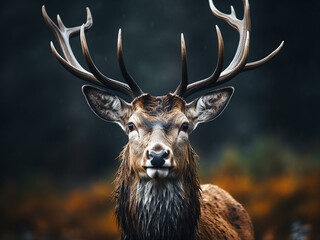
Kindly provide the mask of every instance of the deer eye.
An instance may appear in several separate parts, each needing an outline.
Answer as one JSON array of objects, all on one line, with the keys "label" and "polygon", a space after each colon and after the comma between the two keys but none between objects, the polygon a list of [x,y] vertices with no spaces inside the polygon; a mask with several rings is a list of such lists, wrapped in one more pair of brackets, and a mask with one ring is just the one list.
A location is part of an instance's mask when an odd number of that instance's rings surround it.
[{"label": "deer eye", "polygon": [[128,126],[130,132],[136,130],[136,126],[132,123],[129,123]]},{"label": "deer eye", "polygon": [[189,128],[189,124],[187,123],[183,123],[181,127],[181,130],[185,132],[187,132]]}]

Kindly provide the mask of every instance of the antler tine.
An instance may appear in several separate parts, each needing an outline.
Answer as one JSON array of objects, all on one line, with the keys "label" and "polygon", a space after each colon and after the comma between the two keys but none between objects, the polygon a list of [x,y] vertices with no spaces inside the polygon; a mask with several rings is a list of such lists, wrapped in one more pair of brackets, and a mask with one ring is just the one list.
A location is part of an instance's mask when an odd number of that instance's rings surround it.
[{"label": "antler tine", "polygon": [[[104,87],[121,92],[132,98],[142,94],[141,89],[130,82],[130,87],[129,85],[112,79],[105,76],[97,69],[92,60],[90,56],[86,41],[84,32],[89,29],[90,29],[93,24],[92,16],[89,8],[86,8],[87,15],[87,19],[86,23],[81,26],[79,26],[68,28],[64,25],[59,15],[57,15],[57,20],[59,27],[54,23],[47,13],[44,5],[43,4],[42,9],[43,16],[46,22],[56,37],[63,52],[64,58],[58,53],[52,42],[50,42],[51,49],[53,53],[58,60],[63,66],[67,70],[74,75],[88,82]],[[71,48],[70,43],[70,38],[80,34],[81,36],[81,43],[83,52],[88,65],[92,73],[84,69],[79,63],[75,57]],[[133,85],[133,89],[129,88]],[[137,92],[137,88],[141,90]]]},{"label": "antler tine", "polygon": [[[57,21],[60,28],[63,31],[67,30],[68,33],[70,38],[76,36],[78,34],[79,34],[81,26],[74,27],[68,28],[66,28],[61,19],[60,15],[58,13],[57,16]],[[87,16],[87,20],[85,24],[85,30],[86,30],[90,29],[93,24],[93,21],[90,9],[87,6],[86,10]]]},{"label": "antler tine", "polygon": [[84,25],[82,25],[81,28],[80,32],[80,36],[82,51],[88,66],[90,70],[96,78],[108,88],[113,90],[117,90],[133,98],[135,97],[133,93],[128,85],[117,81],[107,77],[100,72],[94,64],[89,51],[85,36],[84,29]]},{"label": "antler tine", "polygon": [[51,49],[54,55],[64,68],[74,75],[84,80],[97,85],[104,87],[104,85],[95,78],[92,74],[85,70],[80,66],[82,68],[76,67],[78,66],[73,65],[63,58],[57,51],[54,46],[53,42],[51,40],[50,45]]},{"label": "antler tine", "polygon": [[[90,9],[87,7],[86,6],[87,19],[86,23],[84,25],[84,29],[85,31],[89,29],[90,29],[93,24],[93,21]],[[73,27],[68,29],[69,31],[70,37],[77,36],[79,33],[81,29],[81,26],[77,26],[79,27]]]},{"label": "antler tine", "polygon": [[216,67],[212,75],[207,78],[194,83],[189,84],[186,89],[186,91],[184,95],[184,97],[186,97],[196,92],[204,89],[208,87],[213,87],[221,73],[223,65],[224,51],[224,44],[222,36],[219,28],[216,24],[216,28],[218,39],[218,58]]},{"label": "antler tine", "polygon": [[[207,88],[216,86],[226,82],[242,71],[250,70],[260,66],[272,59],[281,49],[284,42],[281,43],[277,49],[263,59],[251,63],[247,63],[247,59],[249,54],[250,32],[250,8],[248,0],[243,0],[244,10],[244,16],[242,20],[241,20],[236,17],[236,13],[232,5],[231,8],[231,13],[227,14],[223,13],[216,8],[212,0],[209,0],[209,4],[212,12],[215,16],[227,22],[229,25],[237,30],[239,34],[239,41],[237,49],[234,57],[230,63],[225,70],[221,71],[217,71],[218,66],[213,74],[209,78],[202,80],[198,81],[188,85],[185,92],[184,97],[186,97],[192,94],[197,91]],[[222,66],[222,59],[221,61],[221,68]],[[219,55],[219,60],[221,57]]]},{"label": "antler tine", "polygon": [[57,14],[57,21],[60,29],[62,29],[64,31],[66,27],[65,26],[62,21],[59,14]]},{"label": "antler tine", "polygon": [[221,13],[215,6],[211,0],[209,0],[210,7],[214,15],[221,19],[225,20],[229,25],[236,29],[239,33],[240,37],[238,45],[237,50],[233,59],[227,68],[222,72],[220,76],[217,80],[217,82],[224,82],[230,79],[240,72],[245,65],[247,60],[249,48],[250,25],[250,9],[248,0],[243,0],[244,8],[244,16],[242,20],[239,20],[236,16],[233,6],[231,6],[231,13],[227,14]]},{"label": "antler tine", "polygon": [[187,64],[186,47],[183,33],[181,33],[181,44],[182,68],[182,78],[180,83],[177,89],[175,90],[174,95],[179,95],[177,96],[183,97],[185,93],[187,85],[188,85],[188,79]]},{"label": "antler tine", "polygon": [[236,17],[236,14],[234,10],[233,6],[231,6],[231,12],[232,13],[228,14],[223,13],[217,9],[212,1],[213,0],[209,0],[209,3],[211,10],[214,14],[214,15],[223,20],[227,22],[229,25],[238,30],[239,28],[239,21]]},{"label": "antler tine", "polygon": [[137,84],[132,77],[128,72],[125,66],[124,59],[123,60],[122,36],[122,32],[120,27],[118,34],[118,41],[117,52],[119,65],[123,76],[126,81],[130,87],[135,97],[139,96],[143,93],[139,86]]},{"label": "antler tine", "polygon": [[278,47],[278,48],[274,50],[274,51],[264,58],[260,60],[254,62],[248,63],[246,64],[244,70],[242,71],[246,71],[254,69],[261,66],[271,60],[282,48],[284,44],[284,41],[282,41]]}]

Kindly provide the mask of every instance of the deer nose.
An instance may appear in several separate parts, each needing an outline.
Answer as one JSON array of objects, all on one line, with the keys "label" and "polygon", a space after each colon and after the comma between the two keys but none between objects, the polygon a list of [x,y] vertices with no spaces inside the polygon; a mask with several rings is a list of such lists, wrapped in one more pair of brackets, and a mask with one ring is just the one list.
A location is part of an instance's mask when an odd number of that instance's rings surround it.
[{"label": "deer nose", "polygon": [[153,151],[149,151],[148,156],[153,167],[161,167],[163,166],[165,162],[165,158],[167,158],[169,154],[168,152],[163,150],[164,151],[162,151],[158,153]]}]

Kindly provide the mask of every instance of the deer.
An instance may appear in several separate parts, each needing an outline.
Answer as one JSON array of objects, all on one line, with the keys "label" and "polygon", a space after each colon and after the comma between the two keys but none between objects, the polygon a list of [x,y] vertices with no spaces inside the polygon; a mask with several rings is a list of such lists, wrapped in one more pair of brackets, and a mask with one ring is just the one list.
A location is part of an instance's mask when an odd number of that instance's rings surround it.
[{"label": "deer", "polygon": [[[223,13],[217,9],[213,2],[209,0],[209,5],[213,14],[226,22],[239,33],[239,40],[237,50],[231,63],[223,70],[224,50],[224,44],[221,32],[216,24],[216,29],[218,41],[218,55],[217,64],[212,74],[204,79],[189,83],[187,69],[186,46],[183,33],[181,36],[182,79],[175,91],[162,96],[153,96],[148,93],[144,93],[129,73],[126,68],[123,56],[122,37],[121,28],[118,33],[117,56],[121,72],[126,83],[108,77],[99,71],[91,57],[86,39],[85,32],[91,28],[93,22],[90,10],[86,7],[87,17],[86,23],[79,26],[68,28],[64,25],[59,15],[57,15],[57,26],[48,15],[44,6],[42,6],[43,17],[59,43],[63,55],[62,57],[50,41],[51,51],[64,68],[73,75],[91,84],[82,86],[82,91],[89,106],[97,116],[108,122],[118,123],[128,137],[128,141],[119,156],[120,165],[117,171],[113,196],[116,204],[115,211],[116,220],[121,230],[121,240],[165,240],[194,239],[200,240],[219,239],[254,239],[253,225],[249,216],[243,206],[239,203],[227,192],[217,186],[209,184],[200,185],[197,169],[198,157],[189,142],[189,136],[199,124],[213,120],[221,114],[228,104],[234,92],[234,88],[230,86],[212,90],[190,102],[186,102],[186,98],[197,92],[213,88],[230,80],[241,72],[257,68],[271,60],[282,48],[284,41],[272,53],[257,61],[248,63],[250,36],[250,12],[248,0],[243,0],[244,12],[243,19],[238,19],[232,5],[230,14]],[[89,70],[85,70],[78,62],[71,48],[69,40],[75,36],[80,36],[82,52]],[[116,95],[105,90],[112,90],[123,94],[133,100],[129,103]]]}]

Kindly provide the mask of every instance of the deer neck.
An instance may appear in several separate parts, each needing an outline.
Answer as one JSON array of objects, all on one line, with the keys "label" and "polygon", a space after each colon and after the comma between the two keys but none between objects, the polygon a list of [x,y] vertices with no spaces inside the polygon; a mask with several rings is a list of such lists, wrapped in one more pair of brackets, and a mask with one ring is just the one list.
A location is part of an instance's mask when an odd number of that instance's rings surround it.
[{"label": "deer neck", "polygon": [[[173,239],[177,240],[182,239],[194,239],[196,234],[198,221],[200,213],[200,187],[196,171],[196,165],[195,154],[190,146],[188,157],[188,161],[192,163],[184,176],[180,179],[135,179],[134,175],[128,168],[127,159],[121,159],[122,162],[117,175],[115,192],[116,208],[116,214],[118,223],[122,229],[122,239],[139,239],[143,240],[152,239]],[[126,152],[128,148],[125,148],[119,158],[129,156]]]}]

